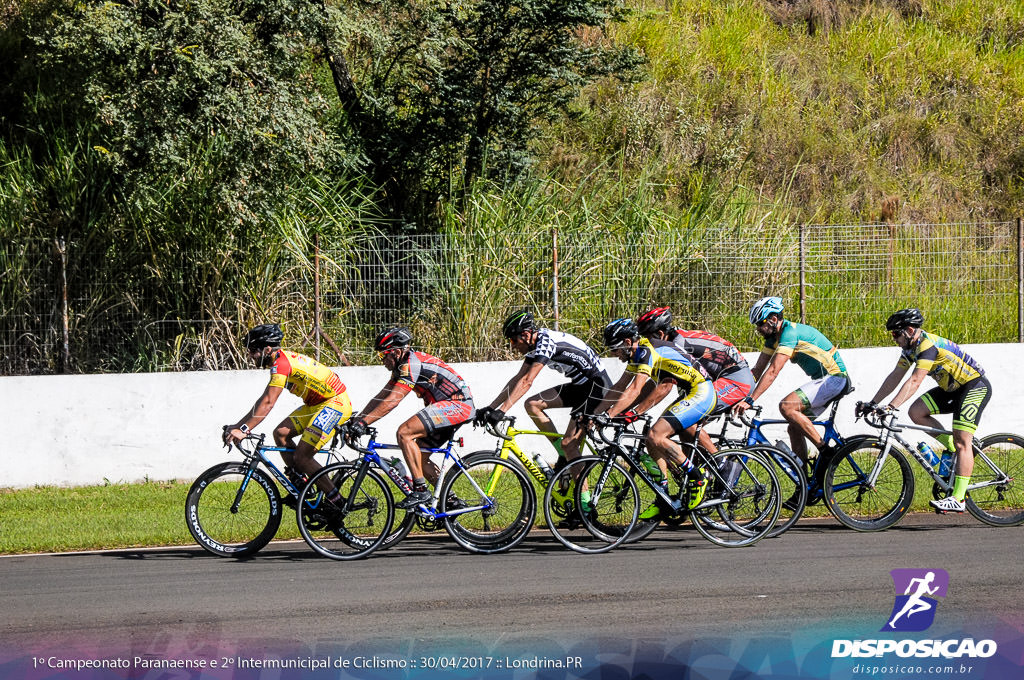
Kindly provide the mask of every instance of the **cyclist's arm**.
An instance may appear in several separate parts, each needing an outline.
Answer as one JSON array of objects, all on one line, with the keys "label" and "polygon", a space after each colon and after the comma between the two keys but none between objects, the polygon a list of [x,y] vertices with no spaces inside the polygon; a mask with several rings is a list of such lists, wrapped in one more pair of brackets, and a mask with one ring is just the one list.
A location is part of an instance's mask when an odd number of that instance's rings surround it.
[{"label": "cyclist's arm", "polygon": [[623,373],[619,380],[612,389],[612,394],[619,394],[617,399],[607,399],[596,409],[596,413],[601,413],[605,404],[610,404],[605,411],[609,417],[615,417],[632,405],[640,394],[644,385],[650,377],[643,374],[635,374],[628,371]]},{"label": "cyclist's arm", "polygon": [[903,377],[906,373],[907,369],[899,366],[897,366],[886,378],[881,385],[875,395],[871,400],[876,404],[890,394],[899,384]]},{"label": "cyclist's arm", "polygon": [[922,368],[916,368],[889,403],[892,408],[898,408],[907,401],[914,396],[927,374],[927,370]]},{"label": "cyclist's arm", "polygon": [[[641,395],[641,401],[632,408],[638,414],[645,413],[660,402],[675,388],[676,384],[672,379],[666,379],[655,385],[649,382],[644,387],[647,396]],[[646,389],[649,385],[652,389]]]},{"label": "cyclist's arm", "polygon": [[246,433],[239,429],[244,424],[249,432],[259,425],[272,410],[283,389],[278,386],[268,385],[261,396],[255,403],[251,410],[232,427],[225,436],[225,442],[229,436],[233,443],[245,439]]},{"label": "cyclist's arm", "polygon": [[361,413],[352,418],[353,422],[360,419],[368,425],[384,417],[398,405],[411,390],[407,387],[397,382],[389,382],[364,408]]},{"label": "cyclist's arm", "polygon": [[783,367],[790,360],[790,356],[781,352],[776,352],[768,362],[766,354],[761,356],[766,358],[767,367],[758,378],[750,397],[752,401],[756,401],[763,393],[767,391],[776,378]]},{"label": "cyclist's arm", "polygon": [[762,352],[758,354],[758,358],[751,370],[755,380],[759,379],[764,371],[767,367],[771,357],[767,353]]},{"label": "cyclist's arm", "polygon": [[524,362],[521,366],[519,371],[499,393],[489,406],[506,412],[520,400],[527,392],[544,366],[541,362]]}]

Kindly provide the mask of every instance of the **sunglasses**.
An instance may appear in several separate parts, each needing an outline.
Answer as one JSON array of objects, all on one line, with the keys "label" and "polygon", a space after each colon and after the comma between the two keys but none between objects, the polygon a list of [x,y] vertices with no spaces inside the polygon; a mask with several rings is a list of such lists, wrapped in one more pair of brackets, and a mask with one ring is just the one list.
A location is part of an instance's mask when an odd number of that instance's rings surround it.
[{"label": "sunglasses", "polygon": [[898,330],[894,331],[891,331],[891,335],[893,339],[898,338],[903,336],[904,334],[904,330]]}]

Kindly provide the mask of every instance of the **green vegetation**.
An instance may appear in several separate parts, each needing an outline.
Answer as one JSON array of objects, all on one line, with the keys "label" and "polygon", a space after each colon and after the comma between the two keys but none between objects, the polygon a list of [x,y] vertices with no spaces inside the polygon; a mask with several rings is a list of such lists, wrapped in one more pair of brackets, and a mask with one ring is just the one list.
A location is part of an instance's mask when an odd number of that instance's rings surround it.
[{"label": "green vegetation", "polygon": [[[671,303],[681,318],[754,345],[742,314],[751,297],[771,291],[794,296],[793,247],[798,224],[893,223],[900,232],[868,232],[854,244],[822,241],[811,252],[807,316],[844,346],[874,344],[889,300],[907,300],[925,309],[938,331],[966,342],[1015,340],[1010,277],[976,273],[1012,265],[1012,234],[929,253],[928,238],[945,227],[913,228],[916,223],[1006,221],[1020,217],[1024,186],[1024,2],[929,0],[579,0],[366,0],[297,4],[283,0],[94,2],[33,0],[0,12],[0,342],[4,373],[224,368],[240,365],[236,342],[243,326],[283,318],[295,347],[310,347],[314,338],[313,242],[324,248],[320,321],[345,354],[359,360],[368,336],[383,323],[410,323],[429,348],[455,349],[464,360],[499,356],[497,344],[481,338],[510,307],[531,304],[553,318],[551,233],[557,228],[560,246],[560,327],[587,336],[611,315],[634,313],[640,304]],[[441,234],[449,251],[443,258],[366,235]],[[862,259],[873,276],[834,270],[867,255],[868,235],[888,244],[886,267]],[[387,280],[397,260],[409,258],[408,281]],[[68,351],[64,351],[62,299],[67,296]],[[750,272],[732,275],[736,261],[749,262]],[[371,265],[384,272],[364,286]]]}]

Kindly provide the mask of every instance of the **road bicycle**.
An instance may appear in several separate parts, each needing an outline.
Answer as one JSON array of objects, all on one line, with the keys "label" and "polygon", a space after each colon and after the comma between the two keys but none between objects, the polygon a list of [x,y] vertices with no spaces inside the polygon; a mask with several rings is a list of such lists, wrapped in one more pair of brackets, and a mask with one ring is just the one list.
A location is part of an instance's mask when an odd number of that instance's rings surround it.
[{"label": "road bicycle", "polygon": [[[645,435],[628,430],[626,422],[600,415],[589,417],[588,436],[596,437],[601,443],[597,455],[580,457],[569,462],[550,480],[544,499],[545,519],[554,536],[567,547],[580,553],[601,553],[616,547],[632,536],[642,504],[640,488],[658,503],[667,516],[687,514],[696,528],[705,538],[718,545],[733,547],[753,544],[769,532],[777,519],[781,502],[778,484],[771,462],[752,451],[723,450],[711,455],[696,447],[691,449],[694,463],[704,469],[709,488],[702,503],[689,510],[689,486],[680,479],[679,491],[674,495],[657,482],[637,455],[641,448],[626,442],[642,441]],[[569,489],[575,514],[569,521],[561,520],[552,512],[552,489]]]},{"label": "road bicycle", "polygon": [[[228,461],[214,465],[199,475],[188,491],[185,505],[186,525],[198,544],[212,554],[224,557],[245,557],[253,555],[268,544],[278,532],[285,502],[295,507],[304,480],[281,471],[266,454],[294,451],[286,447],[264,446],[265,435],[250,434],[234,446],[243,456],[243,461]],[[319,494],[310,494],[307,503],[296,513],[316,515],[323,501]],[[326,455],[328,464],[339,460],[334,447],[317,452]],[[283,499],[274,480],[286,490],[287,494]]]},{"label": "road bicycle", "polygon": [[[952,435],[952,431],[897,421],[897,415],[880,409],[866,413],[865,422],[880,431],[880,436],[868,438],[855,445],[857,450],[834,461],[827,471],[825,479],[825,499],[833,513],[845,526],[861,531],[877,531],[893,525],[909,511],[914,495],[915,480],[907,455],[921,466],[933,481],[932,496],[937,500],[952,493],[956,454],[952,457],[948,473],[943,474],[918,450],[899,434],[906,430],[916,430],[931,435]],[[1024,438],[1011,433],[1001,433],[973,439],[974,467],[965,502],[967,511],[982,522],[995,526],[1014,526],[1024,522]]]},{"label": "road bicycle", "polygon": [[[427,527],[442,526],[457,543],[473,553],[494,553],[509,550],[520,542],[532,527],[536,512],[536,497],[532,484],[523,472],[508,462],[495,458],[483,458],[465,464],[454,451],[454,442],[450,441],[443,447],[421,449],[431,454],[443,454],[439,476],[431,501],[420,505],[407,515],[392,535],[391,526],[375,525],[372,531],[358,536],[368,552],[359,554],[359,545],[352,545],[348,536],[338,536],[332,527],[305,526],[300,521],[300,531],[317,552],[335,559],[351,559],[364,556],[387,541],[392,544],[409,533],[413,524],[418,522]],[[365,446],[352,438],[347,438],[347,444],[362,455],[356,462],[342,462],[326,467],[313,477],[300,495],[302,502],[307,492],[316,493],[315,484],[322,475],[336,481],[343,498],[364,504],[370,497],[379,506],[388,506],[391,518],[394,512],[394,500],[386,479],[407,494],[411,492],[408,480],[402,477],[396,467],[380,457],[380,450],[400,450],[396,444],[381,444],[376,441],[377,431],[371,428]],[[503,481],[492,486],[487,483],[495,477]],[[349,509],[345,503],[338,503],[343,514]],[[502,475],[493,475],[495,468],[502,468]]]}]

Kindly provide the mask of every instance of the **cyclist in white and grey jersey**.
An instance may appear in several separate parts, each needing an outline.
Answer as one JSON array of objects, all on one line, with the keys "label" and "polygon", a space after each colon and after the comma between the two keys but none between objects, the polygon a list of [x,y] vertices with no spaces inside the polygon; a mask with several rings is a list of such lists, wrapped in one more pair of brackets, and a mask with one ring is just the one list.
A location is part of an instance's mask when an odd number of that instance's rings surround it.
[{"label": "cyclist in white and grey jersey", "polygon": [[570,334],[539,327],[530,311],[522,310],[510,315],[503,327],[503,333],[514,349],[524,354],[524,361],[519,371],[502,389],[489,406],[478,410],[476,420],[478,424],[497,424],[509,409],[524,396],[543,367],[547,366],[565,375],[570,381],[530,396],[523,406],[540,431],[557,432],[546,410],[554,408],[572,408],[572,417],[561,442],[552,441],[559,454],[559,468],[565,461],[577,458],[583,430],[577,426],[575,415],[593,413],[596,406],[600,404],[612,383],[596,352],[583,341]]}]

